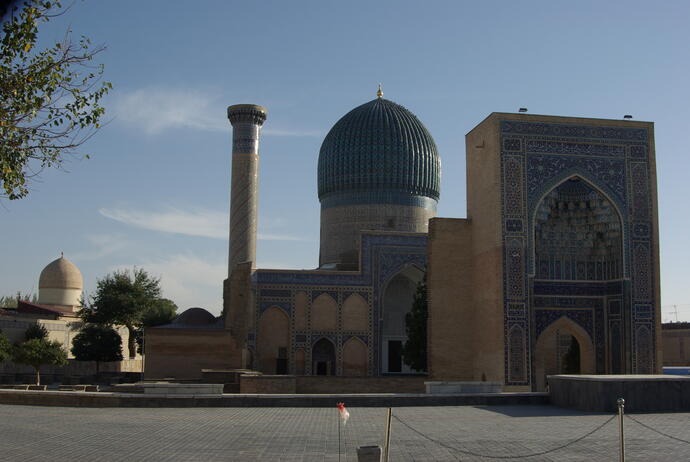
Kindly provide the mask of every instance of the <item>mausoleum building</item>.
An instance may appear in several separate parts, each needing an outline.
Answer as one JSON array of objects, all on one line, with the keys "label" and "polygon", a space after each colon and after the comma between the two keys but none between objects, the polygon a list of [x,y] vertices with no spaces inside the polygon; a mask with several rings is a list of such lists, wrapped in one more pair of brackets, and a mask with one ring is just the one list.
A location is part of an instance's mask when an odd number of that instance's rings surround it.
[{"label": "mausoleum building", "polygon": [[[229,278],[224,283],[224,318],[221,324],[210,318],[201,325],[172,324],[147,331],[147,377],[200,377],[202,368],[249,368],[268,374],[359,376],[392,376],[427,373],[430,380],[499,381],[506,390],[543,390],[546,375],[557,373],[651,373],[661,371],[657,202],[653,123],[647,122],[493,113],[467,134],[467,218],[435,217],[440,194],[441,161],[435,142],[420,120],[405,107],[386,99],[379,90],[377,98],[350,111],[335,124],[323,141],[317,167],[319,200],[321,204],[321,243],[317,270],[254,269],[260,131],[268,113],[262,106],[238,105],[228,108],[233,134]],[[402,347],[406,340],[405,315],[410,311],[416,287],[425,277],[428,289],[428,371],[413,371],[402,360]],[[244,253],[242,259],[233,258],[234,248]]]}]

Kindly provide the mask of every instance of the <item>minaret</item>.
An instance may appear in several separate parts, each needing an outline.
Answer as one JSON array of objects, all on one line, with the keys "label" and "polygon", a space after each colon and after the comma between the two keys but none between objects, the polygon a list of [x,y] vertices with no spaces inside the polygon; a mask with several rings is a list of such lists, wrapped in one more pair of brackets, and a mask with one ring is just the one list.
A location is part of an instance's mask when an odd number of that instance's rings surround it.
[{"label": "minaret", "polygon": [[240,104],[227,107],[228,118],[233,127],[230,226],[228,277],[238,263],[249,261],[254,265],[256,253],[258,189],[259,143],[260,128],[266,119],[267,110],[263,107],[251,104]]}]

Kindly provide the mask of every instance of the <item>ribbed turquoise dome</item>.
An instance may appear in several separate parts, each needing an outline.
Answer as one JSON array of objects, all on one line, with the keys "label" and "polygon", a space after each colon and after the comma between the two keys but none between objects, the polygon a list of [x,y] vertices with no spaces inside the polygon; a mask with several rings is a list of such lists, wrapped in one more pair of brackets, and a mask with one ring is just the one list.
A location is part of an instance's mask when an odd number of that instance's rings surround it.
[{"label": "ribbed turquoise dome", "polygon": [[440,160],[435,142],[428,131],[415,115],[401,105],[382,98],[377,98],[352,110],[340,119],[327,134],[321,146],[318,164],[318,193],[322,206],[349,205],[365,203],[388,203],[434,207],[440,196]]}]

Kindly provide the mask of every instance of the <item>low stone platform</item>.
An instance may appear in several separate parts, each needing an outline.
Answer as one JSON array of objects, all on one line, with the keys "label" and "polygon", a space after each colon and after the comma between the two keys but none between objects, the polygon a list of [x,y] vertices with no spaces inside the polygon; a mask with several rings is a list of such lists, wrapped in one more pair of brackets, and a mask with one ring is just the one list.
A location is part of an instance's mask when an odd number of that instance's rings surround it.
[{"label": "low stone platform", "polygon": [[433,406],[490,405],[541,405],[550,403],[548,393],[510,393],[433,395],[421,394],[285,394],[229,394],[217,395],[175,396],[171,395],[161,396],[134,393],[39,391],[0,390],[0,404],[13,404],[72,407],[230,407],[334,407],[337,402],[344,402],[351,407],[388,407]]},{"label": "low stone platform", "polygon": [[500,393],[502,389],[502,384],[499,382],[462,381],[425,381],[426,393],[431,394],[446,394],[453,393],[457,394],[461,393],[465,394],[474,393]]},{"label": "low stone platform", "polygon": [[668,411],[685,412],[690,411],[690,377],[667,375],[555,375],[548,377],[551,402],[558,406],[587,411],[614,412],[617,410],[617,398],[625,398],[625,412],[649,412]]},{"label": "low stone platform", "polygon": [[182,395],[189,397],[212,395],[222,395],[223,391],[223,384],[185,383],[157,382],[146,382],[139,385],[137,385],[144,389],[144,395],[159,396],[171,396],[178,397]]}]

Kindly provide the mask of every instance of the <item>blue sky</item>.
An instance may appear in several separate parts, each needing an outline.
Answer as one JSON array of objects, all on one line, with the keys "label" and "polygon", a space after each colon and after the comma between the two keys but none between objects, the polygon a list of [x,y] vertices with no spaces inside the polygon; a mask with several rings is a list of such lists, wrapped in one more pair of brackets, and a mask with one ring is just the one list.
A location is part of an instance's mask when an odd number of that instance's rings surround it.
[{"label": "blue sky", "polygon": [[93,158],[68,162],[62,171],[45,171],[27,199],[0,203],[0,294],[36,291],[39,271],[62,252],[82,269],[87,292],[93,292],[96,280],[115,269],[139,266],[162,278],[164,293],[181,307],[202,306],[217,314],[221,310],[222,280],[226,276],[231,130],[224,109],[234,103],[257,103],[269,108],[261,145],[258,267],[314,268],[318,260],[319,206],[316,191],[316,164],[321,141],[332,125],[350,109],[375,97],[376,85],[383,82],[385,97],[404,105],[416,114],[434,136],[442,157],[443,175],[438,216],[465,217],[465,134],[492,112],[511,112],[526,106],[531,113],[620,119],[624,113],[656,124],[663,320],[676,319],[672,305],[677,305],[679,320],[690,320],[690,297],[686,267],[690,261],[688,197],[690,69],[690,2],[609,1],[357,2],[129,1],[107,2],[77,1],[69,12],[41,29],[41,41],[60,40],[67,26],[108,47],[98,58],[114,88],[105,102],[109,122],[84,148]]}]

